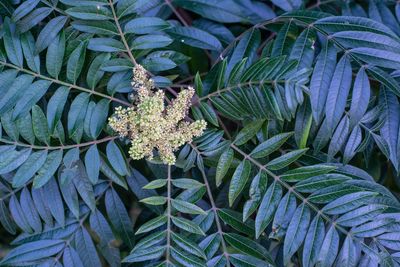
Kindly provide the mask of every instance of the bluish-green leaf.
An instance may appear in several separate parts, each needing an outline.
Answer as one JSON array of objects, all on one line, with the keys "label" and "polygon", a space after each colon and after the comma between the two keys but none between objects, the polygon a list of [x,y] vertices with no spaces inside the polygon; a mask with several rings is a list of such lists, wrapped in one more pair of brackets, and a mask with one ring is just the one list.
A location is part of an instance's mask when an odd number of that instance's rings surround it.
[{"label": "bluish-green leaf", "polygon": [[50,130],[50,133],[53,133],[58,122],[60,121],[63,110],[69,94],[69,90],[67,87],[63,86],[59,88],[58,88],[50,99],[47,106],[47,118],[48,126]]},{"label": "bluish-green leaf", "polygon": [[180,42],[194,47],[205,49],[214,50],[218,51],[222,49],[222,45],[218,39],[212,35],[202,30],[192,27],[181,27],[177,26],[169,30],[168,33],[174,37]]},{"label": "bluish-green leaf", "polygon": [[68,18],[69,17],[63,16],[59,16],[49,21],[41,31],[36,41],[36,52],[37,54],[44,50],[45,49],[53,42],[57,35],[64,26]]},{"label": "bluish-green leaf", "polygon": [[301,204],[297,209],[293,216],[292,220],[290,223],[285,237],[283,253],[284,253],[284,261],[286,266],[289,263],[291,258],[294,254],[299,248],[303,242],[306,236],[308,227],[309,226],[311,213],[309,207],[305,204]]},{"label": "bluish-green leaf", "polygon": [[107,120],[109,108],[109,103],[111,102],[107,99],[101,99],[96,105],[93,111],[93,113],[90,120],[90,130],[91,136],[92,138],[96,138],[100,135],[101,131],[105,124]]},{"label": "bluish-green leaf", "polygon": [[317,265],[323,267],[328,267],[332,266],[336,258],[337,252],[338,254],[339,244],[339,235],[336,229],[335,230],[335,226],[331,225],[326,235],[322,244],[320,252],[318,258]]},{"label": "bluish-green leaf", "polygon": [[16,28],[14,23],[13,25],[9,19],[10,18],[6,18],[3,27],[4,33],[3,40],[4,38],[4,43],[5,51],[9,60],[15,65],[22,67],[23,65],[23,53],[22,49],[20,35],[17,33]]},{"label": "bluish-green leaf", "polygon": [[85,59],[86,51],[86,43],[80,43],[71,54],[68,60],[67,67],[67,79],[75,84],[77,80],[78,79],[83,67]]},{"label": "bluish-green leaf", "polygon": [[27,88],[27,92],[22,95],[19,99],[14,108],[13,113],[13,118],[15,118],[16,119],[27,115],[27,114],[33,106],[35,104],[44,96],[48,89],[51,84],[51,82],[50,81],[42,80],[38,80],[33,83]]},{"label": "bluish-green leaf", "polygon": [[283,168],[289,165],[295,161],[307,152],[308,148],[304,149],[301,149],[292,151],[285,154],[268,162],[266,166],[268,169],[273,170],[278,170]]},{"label": "bluish-green leaf", "polygon": [[308,230],[307,234],[305,238],[303,252],[303,266],[314,266],[318,259],[319,254],[324,240],[325,234],[325,229],[324,222],[321,216],[316,216],[312,221]]},{"label": "bluish-green leaf", "polygon": [[70,8],[65,11],[67,14],[75,18],[85,20],[107,20],[112,19],[112,14],[110,10],[105,7],[99,6],[77,6]]},{"label": "bluish-green leaf", "polygon": [[38,188],[42,186],[48,182],[55,173],[57,170],[62,160],[63,152],[62,150],[55,150],[57,151],[50,152],[47,157],[46,160],[42,166],[38,171],[36,176],[34,178],[33,182],[33,186],[34,188]]},{"label": "bluish-green leaf", "polygon": [[134,40],[131,45],[130,44],[131,49],[136,50],[150,49],[159,48],[165,47],[172,43],[173,40],[167,36],[163,35],[149,35],[151,34],[147,35],[140,36],[135,39]]},{"label": "bluish-green leaf", "polygon": [[27,63],[28,67],[33,71],[37,73],[41,72],[40,71],[40,60],[39,56],[35,54],[35,41],[33,35],[29,32],[27,32],[21,35],[21,42],[23,53]]},{"label": "bluish-green leaf", "polygon": [[118,34],[118,30],[114,22],[108,21],[102,21],[80,20],[76,20],[71,23],[72,27],[79,31],[85,32],[87,33],[103,35],[108,35],[112,36]]},{"label": "bluish-green leaf", "polygon": [[350,62],[347,56],[343,56],[337,65],[330,84],[329,89],[329,93],[327,97],[325,110],[327,126],[328,130],[332,133],[336,127],[340,120],[344,112],[351,84],[352,78],[352,70]]},{"label": "bluish-green leaf", "polygon": [[87,83],[90,88],[94,89],[98,82],[102,79],[104,75],[104,72],[101,68],[103,63],[109,60],[111,56],[107,53],[102,53],[95,57],[91,63],[87,72],[86,79]]},{"label": "bluish-green leaf", "polygon": [[23,95],[24,90],[23,89],[28,87],[32,82],[34,78],[33,76],[24,74],[19,76],[18,76],[2,95],[0,101],[0,115],[2,115],[8,111],[20,100],[22,95]]},{"label": "bluish-green leaf", "polygon": [[99,176],[100,168],[100,157],[97,146],[96,145],[92,145],[88,150],[85,155],[85,166],[88,177],[92,184],[96,184],[98,180]]},{"label": "bluish-green leaf", "polygon": [[164,246],[155,246],[141,250],[136,250],[132,252],[132,253],[122,260],[122,262],[126,262],[131,263],[152,260],[159,258],[164,254],[165,248]]},{"label": "bluish-green leaf", "polygon": [[255,136],[260,129],[264,122],[263,120],[257,121],[259,120],[251,122],[248,124],[244,126],[242,130],[238,133],[234,142],[237,145],[242,145],[246,143],[248,141]]},{"label": "bluish-green leaf", "polygon": [[237,197],[240,195],[244,188],[249,177],[251,169],[251,164],[249,161],[245,160],[241,162],[241,163],[236,169],[232,177],[229,188],[229,197],[228,195],[229,202],[229,206],[232,206]]},{"label": "bluish-green leaf", "polygon": [[288,132],[290,133],[282,133],[274,136],[260,144],[251,152],[251,157],[254,158],[262,158],[267,156],[281,147],[293,134],[293,132]]},{"label": "bluish-green leaf", "polygon": [[35,105],[32,109],[32,120],[33,130],[36,137],[39,141],[48,145],[50,144],[50,134],[47,121],[45,116],[42,110],[39,106]]},{"label": "bluish-green leaf", "polygon": [[61,251],[64,247],[64,240],[41,240],[24,244],[14,249],[9,253],[7,255],[1,262],[1,264],[10,265],[18,265],[24,262],[34,261],[40,259],[46,258],[56,254]]},{"label": "bluish-green leaf", "polygon": [[117,193],[114,189],[109,189],[106,193],[105,200],[106,208],[108,216],[114,228],[120,235],[120,236],[126,243],[129,247],[133,247],[133,225],[124,205],[122,201],[119,197]]},{"label": "bluish-green leaf", "polygon": [[20,187],[26,184],[35,174],[42,166],[45,162],[47,157],[47,151],[45,150],[41,150],[43,151],[38,151],[31,154],[27,160],[22,165],[17,171],[13,178],[13,187],[16,188]]},{"label": "bluish-green leaf", "polygon": [[46,57],[46,68],[47,72],[53,77],[57,79],[62,67],[65,49],[65,35],[64,31],[61,31],[58,35],[51,43],[48,47]]},{"label": "bluish-green leaf", "polygon": [[140,17],[129,21],[125,26],[124,31],[125,33],[144,34],[149,34],[154,32],[161,31],[167,29],[171,27],[169,23],[160,18],[156,17]]},{"label": "bluish-green leaf", "polygon": [[224,177],[228,171],[232,163],[234,156],[234,151],[231,149],[227,149],[226,151],[222,153],[218,161],[218,165],[217,166],[215,179],[216,181],[216,185],[219,186],[220,186]]},{"label": "bluish-green leaf", "polygon": [[282,196],[282,188],[276,181],[270,185],[263,198],[259,207],[257,215],[255,221],[256,237],[258,238],[269,224],[272,220],[274,215]]},{"label": "bluish-green leaf", "polygon": [[106,150],[107,154],[107,158],[110,163],[114,169],[119,175],[123,176],[128,174],[128,171],[126,162],[124,157],[120,149],[115,143],[114,141],[110,141],[107,145]]}]

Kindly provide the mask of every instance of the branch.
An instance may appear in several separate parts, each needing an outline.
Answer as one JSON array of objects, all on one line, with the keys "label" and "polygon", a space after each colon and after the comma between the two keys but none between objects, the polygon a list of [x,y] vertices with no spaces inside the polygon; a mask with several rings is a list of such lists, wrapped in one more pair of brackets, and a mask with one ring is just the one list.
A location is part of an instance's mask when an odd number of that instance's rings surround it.
[{"label": "branch", "polygon": [[[224,238],[223,233],[222,226],[217,212],[218,210],[213,197],[211,188],[208,181],[207,177],[203,169],[199,168],[200,171],[205,184],[208,196],[211,206],[211,210],[213,211],[218,233],[221,239],[221,244],[224,256],[226,258],[227,262],[227,267],[230,267],[229,254]],[[191,147],[195,150],[198,155],[201,156],[201,153],[193,143],[190,143]]]},{"label": "branch", "polygon": [[336,0],[325,0],[327,1],[316,0],[318,1],[314,4],[308,7],[307,8],[307,9],[311,9],[318,8],[322,5],[324,5],[332,2],[336,2]]},{"label": "branch", "polygon": [[167,235],[166,256],[166,260],[167,264],[170,263],[170,258],[171,238],[171,179],[172,181],[171,174],[171,165],[168,165],[167,187]]},{"label": "branch", "polygon": [[119,33],[121,40],[123,43],[128,54],[130,59],[134,65],[137,65],[137,63],[131,51],[129,44],[128,44],[126,39],[119,22],[118,18],[116,14],[112,0],[109,0],[109,5],[111,9],[113,17]]},{"label": "branch", "polygon": [[32,149],[45,150],[59,150],[57,149],[65,150],[69,149],[83,147],[98,144],[117,139],[120,136],[110,136],[97,140],[95,140],[83,143],[71,145],[48,146],[40,146],[23,143],[21,143],[17,141],[13,141],[2,138],[0,138],[0,143],[4,143],[14,145],[21,147],[27,147]]},{"label": "branch", "polygon": [[61,14],[62,14],[66,16],[70,16],[63,10],[62,10],[51,4],[45,0],[41,0],[42,3],[50,7],[54,10],[60,13]]},{"label": "branch", "polygon": [[0,64],[4,66],[12,68],[17,70],[31,75],[37,78],[50,81],[54,83],[68,87],[68,89],[74,89],[85,92],[89,93],[91,95],[96,95],[104,98],[109,99],[112,101],[117,102],[126,106],[132,106],[132,104],[127,102],[99,92],[86,88],[72,84],[42,75],[42,74],[31,71],[20,67],[0,60]]},{"label": "branch", "polygon": [[172,11],[175,15],[180,21],[183,25],[187,27],[188,25],[189,27],[189,23],[187,23],[185,19],[183,17],[175,8],[172,4],[170,0],[165,0],[165,2],[167,5]]}]

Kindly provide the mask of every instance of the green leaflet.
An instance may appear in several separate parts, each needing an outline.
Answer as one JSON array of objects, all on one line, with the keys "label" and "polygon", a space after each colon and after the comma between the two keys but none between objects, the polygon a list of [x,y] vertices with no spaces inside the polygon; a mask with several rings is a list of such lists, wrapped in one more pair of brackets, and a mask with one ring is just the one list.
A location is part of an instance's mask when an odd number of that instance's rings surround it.
[{"label": "green leaflet", "polygon": [[257,214],[255,222],[256,236],[258,238],[272,220],[272,217],[279,203],[279,201],[282,195],[282,189],[280,185],[274,182],[268,189],[264,195],[259,208],[259,212]]},{"label": "green leaflet", "polygon": [[200,109],[202,113],[208,122],[209,122],[213,125],[217,126],[217,128],[219,124],[218,122],[217,115],[213,109],[212,107],[205,103],[200,103]]},{"label": "green leaflet", "polygon": [[245,222],[242,221],[241,214],[237,212],[227,209],[221,209],[219,210],[218,211],[218,215],[221,219],[223,221],[227,224],[234,228],[234,229],[238,231],[246,234],[252,236],[254,235],[254,222],[249,221]]},{"label": "green leaflet", "polygon": [[167,22],[157,17],[141,17],[143,18],[138,18],[128,21],[130,22],[125,25],[124,31],[125,33],[146,34],[151,33],[157,31],[164,30],[170,28],[170,24]]},{"label": "green leaflet", "polygon": [[336,169],[338,167],[327,165],[320,164],[322,165],[305,166],[290,170],[279,176],[285,181],[292,182],[302,181],[301,180],[311,177],[323,174],[328,173]]},{"label": "green leaflet", "polygon": [[237,234],[229,233],[224,235],[224,239],[231,245],[240,251],[247,254],[260,259],[266,259],[268,263],[274,264],[272,259],[268,252],[264,247],[252,240]]},{"label": "green leaflet", "polygon": [[261,127],[264,122],[265,121],[255,121],[246,125],[237,135],[234,143],[237,145],[242,145],[246,143],[248,141],[254,136],[256,135],[258,131]]},{"label": "green leaflet", "polygon": [[48,144],[50,143],[50,134],[47,123],[46,118],[42,110],[39,106],[35,105],[32,109],[32,119],[33,131],[36,137],[39,141],[43,143]]},{"label": "green leaflet", "polygon": [[60,16],[55,18],[54,18],[50,21],[47,24],[42,30],[38,36],[36,42],[36,54],[40,53],[42,51],[47,48],[56,37],[59,32],[63,27],[67,21],[67,17],[65,16]]},{"label": "green leaflet", "polygon": [[98,180],[100,169],[100,156],[96,145],[92,145],[88,150],[85,155],[85,165],[89,180],[94,184],[96,184]]},{"label": "green leaflet", "polygon": [[222,182],[222,180],[228,171],[233,160],[234,156],[234,152],[233,150],[229,148],[229,149],[223,152],[218,161],[218,163],[216,173],[216,178],[215,176],[216,181],[216,185],[219,186]]},{"label": "green leaflet", "polygon": [[154,189],[162,187],[166,185],[167,181],[166,179],[159,179],[155,180],[147,184],[142,188],[144,189]]},{"label": "green leaflet", "polygon": [[229,188],[229,205],[232,206],[237,197],[238,197],[244,188],[249,177],[251,169],[251,164],[249,161],[245,160],[237,167],[232,177]]},{"label": "green leaflet", "polygon": [[140,202],[151,205],[162,205],[166,203],[166,198],[161,196],[155,196],[146,198],[140,200]]},{"label": "green leaflet", "polygon": [[172,217],[172,221],[174,225],[181,229],[186,231],[190,233],[192,233],[200,235],[205,235],[205,234],[198,225],[187,219],[176,217]]},{"label": "green leaflet", "polygon": [[112,18],[112,14],[111,13],[107,8],[99,6],[100,7],[92,6],[77,6],[67,9],[66,12],[67,14],[73,17],[84,20],[107,20]]},{"label": "green leaflet", "polygon": [[155,259],[159,258],[164,252],[165,251],[165,247],[156,246],[158,247],[154,247],[148,248],[144,250],[138,250],[131,254],[122,261],[124,262],[140,262]]},{"label": "green leaflet", "polygon": [[310,218],[310,212],[309,207],[302,203],[297,209],[293,216],[293,218],[288,227],[287,233],[285,238],[283,251],[284,255],[284,261],[287,265],[292,256],[297,250],[300,246],[304,239],[306,235],[309,224]]},{"label": "green leaflet", "polygon": [[194,242],[181,235],[180,235],[173,233],[172,235],[172,239],[176,244],[187,252],[193,254],[197,256],[205,259],[206,257],[202,249]]},{"label": "green leaflet", "polygon": [[254,212],[260,203],[261,202],[261,198],[267,187],[268,177],[266,173],[261,171],[253,178],[253,179],[251,183],[249,191],[249,195],[250,199],[246,201],[246,202],[243,208],[243,221],[246,221],[249,216]]},{"label": "green leaflet", "polygon": [[17,188],[18,187],[25,185],[26,182],[34,176],[34,175],[42,166],[45,163],[47,155],[48,154],[46,150],[42,151],[40,151],[32,153],[26,161],[22,165],[18,170],[14,176],[13,179],[13,187]]},{"label": "green leaflet", "polygon": [[44,185],[54,174],[57,170],[61,162],[63,154],[63,150],[55,150],[57,151],[50,152],[47,157],[47,158],[42,167],[38,170],[37,174],[34,178],[33,183],[33,187],[38,188]]},{"label": "green leaflet", "polygon": [[304,149],[301,149],[289,152],[279,157],[272,160],[267,163],[266,167],[271,170],[278,170],[283,168],[289,165],[295,161],[307,152],[308,148]]},{"label": "green leaflet", "polygon": [[64,240],[42,240],[25,244],[19,247],[1,261],[2,264],[18,264],[24,261],[32,261],[43,258],[47,256],[51,256],[61,251],[64,246]]},{"label": "green leaflet", "polygon": [[57,79],[62,67],[65,50],[65,32],[61,31],[59,35],[51,42],[47,50],[46,57],[46,68],[47,72],[53,77]]},{"label": "green leaflet", "polygon": [[114,141],[112,141],[107,144],[107,148],[106,149],[108,161],[109,161],[111,165],[118,174],[122,176],[128,174],[128,170],[125,161],[124,157],[121,151],[117,145]]},{"label": "green leaflet", "polygon": [[294,133],[284,133],[272,137],[259,145],[251,152],[251,156],[254,158],[260,158],[265,157],[267,156],[281,147],[293,134]]},{"label": "green leaflet", "polygon": [[58,123],[61,118],[62,112],[68,96],[69,94],[69,90],[68,88],[63,86],[63,87],[58,88],[54,95],[50,98],[49,103],[47,107],[47,116],[46,114],[48,124],[50,131],[50,133],[53,133],[57,123]]},{"label": "green leaflet", "polygon": [[165,216],[160,216],[158,217],[153,219],[147,222],[140,227],[136,232],[136,234],[144,233],[150,231],[163,225],[167,222],[167,217]]},{"label": "green leaflet", "polygon": [[84,64],[87,44],[85,43],[80,43],[71,54],[68,60],[67,67],[67,77],[70,82],[75,83],[76,83],[77,80],[82,70]]}]

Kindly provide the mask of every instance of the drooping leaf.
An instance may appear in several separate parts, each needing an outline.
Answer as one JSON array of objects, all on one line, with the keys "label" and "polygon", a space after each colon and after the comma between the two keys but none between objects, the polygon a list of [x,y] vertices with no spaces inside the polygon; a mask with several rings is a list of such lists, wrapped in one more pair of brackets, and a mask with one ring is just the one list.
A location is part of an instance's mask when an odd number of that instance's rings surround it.
[{"label": "drooping leaf", "polygon": [[202,30],[192,27],[174,27],[167,32],[176,38],[181,42],[191,46],[204,49],[215,50],[221,50],[222,46],[219,40],[212,35]]},{"label": "drooping leaf", "polygon": [[157,17],[140,17],[142,18],[137,18],[129,21],[125,26],[124,31],[125,33],[146,34],[152,33],[158,31],[164,30],[170,28],[170,24],[167,22]]},{"label": "drooping leaf", "polygon": [[38,54],[49,46],[56,37],[65,24],[67,20],[67,16],[59,16],[55,18],[54,18],[46,24],[46,25],[41,31],[36,41],[36,53]]},{"label": "drooping leaf", "polygon": [[46,150],[41,150],[43,151],[38,151],[31,154],[27,160],[22,165],[15,174],[13,178],[13,187],[17,188],[22,186],[26,184],[35,174],[42,166],[45,162],[48,154]]},{"label": "drooping leaf", "polygon": [[352,71],[350,61],[347,56],[343,56],[337,65],[330,84],[329,89],[329,93],[327,97],[326,104],[325,112],[326,116],[327,129],[331,132],[333,132],[339,122],[344,111],[351,84],[351,75]]},{"label": "drooping leaf", "polygon": [[289,165],[295,161],[307,152],[308,148],[304,149],[301,149],[292,151],[283,155],[279,157],[274,159],[267,163],[266,167],[271,170],[278,170],[283,168]]},{"label": "drooping leaf", "polygon": [[284,243],[284,260],[285,264],[288,264],[292,256],[298,249],[301,245],[307,233],[307,230],[309,226],[310,220],[310,212],[309,207],[302,203],[297,209],[293,216],[292,220],[289,225],[288,228]]},{"label": "drooping leaf", "polygon": [[351,103],[351,107],[349,113],[350,125],[350,129],[359,122],[365,113],[367,109],[370,96],[370,85],[369,80],[366,73],[364,69],[361,68],[357,74],[354,84]]},{"label": "drooping leaf", "polygon": [[257,239],[269,224],[272,220],[277,207],[282,196],[282,189],[280,185],[275,182],[270,185],[263,198],[259,207],[255,222],[256,234]]},{"label": "drooping leaf", "polygon": [[1,264],[13,265],[17,265],[26,262],[33,261],[46,258],[56,254],[62,250],[64,246],[64,240],[41,240],[38,241],[27,243],[20,246],[11,251],[1,262]]},{"label": "drooping leaf", "polygon": [[229,188],[229,204],[231,207],[238,196],[239,196],[245,186],[250,174],[251,168],[251,164],[248,160],[244,160],[236,169],[232,177]]}]

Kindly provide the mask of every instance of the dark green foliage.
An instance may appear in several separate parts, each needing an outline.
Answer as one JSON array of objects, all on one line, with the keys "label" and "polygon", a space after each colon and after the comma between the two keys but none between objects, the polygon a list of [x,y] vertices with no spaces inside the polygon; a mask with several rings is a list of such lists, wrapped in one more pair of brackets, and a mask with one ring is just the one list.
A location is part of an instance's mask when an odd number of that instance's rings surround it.
[{"label": "dark green foliage", "polygon": [[[262,266],[400,266],[400,130],[400,22],[400,4],[394,1],[200,0],[1,0],[0,5],[0,256],[0,266]],[[177,159],[175,166],[165,166],[158,157],[133,162],[128,155],[129,141],[118,137],[106,124],[117,106],[131,106],[137,92],[131,87],[132,69],[137,63],[145,67],[158,89],[165,90],[167,103],[188,86],[194,86],[196,91],[187,120],[204,119],[209,124],[204,134],[176,151]]]}]

